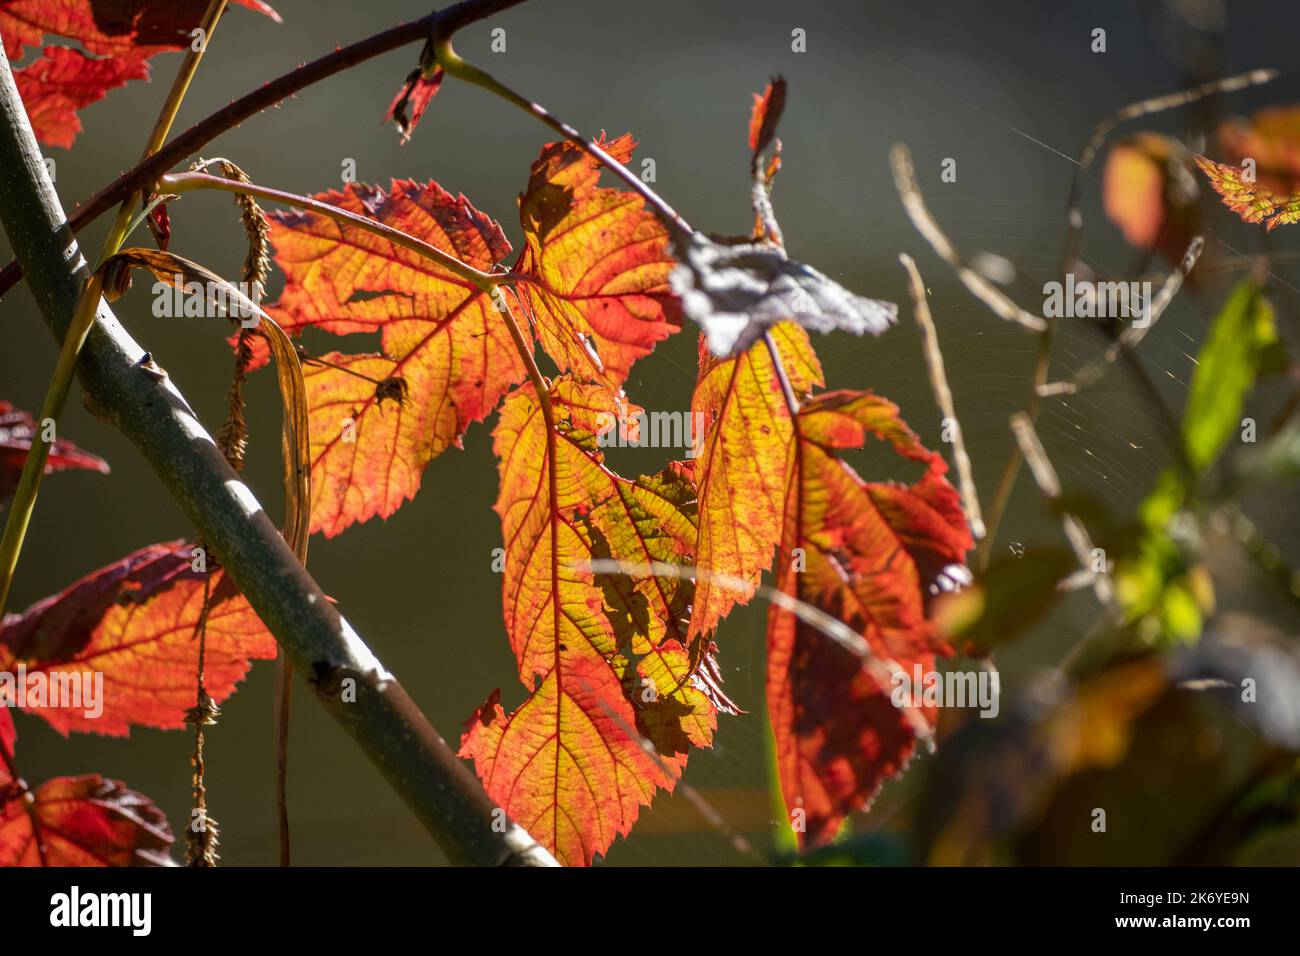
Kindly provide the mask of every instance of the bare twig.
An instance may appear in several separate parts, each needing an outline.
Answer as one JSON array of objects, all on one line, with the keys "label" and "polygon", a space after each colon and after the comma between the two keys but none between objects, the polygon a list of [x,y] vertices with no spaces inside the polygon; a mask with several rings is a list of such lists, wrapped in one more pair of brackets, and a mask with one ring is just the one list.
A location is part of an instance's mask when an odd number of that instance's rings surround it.
[{"label": "bare twig", "polygon": [[1144,116],[1193,103],[1210,95],[1233,92],[1269,82],[1280,74],[1276,69],[1257,69],[1249,72],[1204,83],[1199,86],[1170,94],[1150,98],[1127,105],[1104,119],[1096,127],[1079,156],[1067,201],[1067,232],[1062,260],[1062,274],[1072,273],[1076,267],[1083,225],[1081,205],[1083,186],[1090,167],[1109,133],[1122,123]]},{"label": "bare twig", "polygon": [[973,477],[971,464],[965,445],[961,426],[956,414],[952,394],[947,381],[944,362],[936,331],[926,298],[925,286],[913,259],[903,252],[899,257],[909,275],[916,319],[923,332],[926,360],[934,396],[945,419],[951,426],[955,462],[962,494],[963,504],[972,534],[976,539],[982,539],[986,533],[976,486]]},{"label": "bare twig", "polygon": [[951,266],[967,289],[1002,319],[1018,324],[1031,331],[1042,332],[1046,327],[1045,320],[1022,309],[1004,293],[965,262],[929,212],[917,184],[910,152],[906,146],[900,143],[891,149],[891,163],[896,187],[907,213],[913,224],[940,257]]},{"label": "bare twig", "polygon": [[[1042,493],[1052,504],[1060,504],[1062,489],[1058,476],[1042,446],[1032,421],[1026,413],[1018,413],[1011,418],[1011,426],[1021,453]],[[1064,513],[1062,519],[1064,532],[1082,567],[1092,570],[1094,549],[1092,540],[1082,522],[1072,514]],[[1107,571],[1094,570],[1092,585],[1094,592],[1103,605],[1111,604],[1114,596]]]},{"label": "bare twig", "polygon": [[1159,292],[1150,306],[1149,314],[1142,325],[1129,325],[1115,339],[1100,359],[1086,366],[1068,380],[1044,384],[1035,389],[1039,395],[1045,397],[1066,394],[1073,394],[1096,383],[1116,361],[1125,350],[1135,348],[1156,324],[1196,263],[1205,245],[1202,236],[1193,237],[1178,267],[1167,276]]}]

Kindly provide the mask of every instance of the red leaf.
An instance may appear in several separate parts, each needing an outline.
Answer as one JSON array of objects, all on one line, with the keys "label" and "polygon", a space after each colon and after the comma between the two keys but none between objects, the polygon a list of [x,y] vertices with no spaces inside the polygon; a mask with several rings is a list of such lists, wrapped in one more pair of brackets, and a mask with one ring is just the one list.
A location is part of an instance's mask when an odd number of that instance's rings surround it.
[{"label": "red leaf", "polygon": [[[102,98],[108,90],[131,80],[148,78],[146,60],[158,53],[182,49],[192,44],[191,30],[198,26],[208,5],[206,0],[0,0],[0,31],[7,56],[13,61],[20,60],[24,46],[40,46],[46,34],[55,34],[77,42],[91,57],[71,48],[47,47],[42,58],[14,72],[15,80],[39,141],[68,148],[82,127],[74,111]],[[280,21],[278,14],[261,0],[234,0],[239,4]]]},{"label": "red leaf", "polygon": [[[13,407],[9,402],[0,400],[0,506],[12,496],[17,487],[27,455],[38,432],[37,423],[31,414]],[[102,458],[81,450],[70,441],[57,439],[50,450],[45,469],[46,474],[67,469],[85,469],[107,474],[110,468]]]},{"label": "red leaf", "polygon": [[[45,865],[62,867],[171,865],[167,852],[174,839],[164,814],[146,797],[95,773],[86,776],[52,778],[36,790],[32,807],[39,822]],[[7,792],[0,783],[0,867],[43,865],[22,788],[10,787]]]},{"label": "red leaf", "polygon": [[408,78],[405,84],[395,97],[385,115],[385,120],[393,120],[397,125],[403,143],[409,142],[411,136],[431,101],[439,90],[445,74],[442,67],[437,67],[430,76],[426,77],[421,69],[415,70]]},{"label": "red leaf", "polygon": [[14,73],[15,82],[38,140],[49,145],[70,148],[82,125],[76,111],[104,97],[109,90],[125,85],[130,80],[148,79],[148,66],[143,58],[132,56],[92,59],[73,49],[52,46],[46,48],[42,58]]},{"label": "red leaf", "polygon": [[[828,392],[800,408],[778,567],[779,589],[826,612],[861,634],[876,657],[891,659],[910,675],[914,664],[931,671],[935,654],[948,652],[926,615],[932,587],[945,570],[960,563],[973,544],[957,492],[944,477],[947,467],[940,455],[927,451],[898,415],[896,406],[867,392]],[[911,722],[855,654],[777,604],[769,613],[767,702],[775,735],[781,787],[789,810],[805,812],[806,840],[818,844],[832,839],[846,815],[867,805],[885,778],[903,770],[913,750],[915,733]],[[901,456],[926,464],[925,474],[912,486],[864,482],[836,453],[859,447],[871,436],[887,441]]]},{"label": "red leaf", "polygon": [[[17,735],[11,713],[7,705],[0,703],[0,752],[12,758]],[[2,788],[7,778],[4,767],[0,765],[0,786]],[[1,759],[0,764],[4,763]]]},{"label": "red leaf", "polygon": [[[566,141],[547,145],[533,165],[527,191],[520,197],[520,215],[526,241],[519,268],[534,278],[521,284],[521,292],[531,309],[540,344],[560,368],[573,371],[581,380],[599,382],[614,390],[623,384],[633,363],[682,326],[680,306],[667,281],[673,266],[665,228],[636,193],[598,187],[602,168],[575,144]],[[629,163],[635,144],[629,133],[601,146],[618,162]]]},{"label": "red leaf", "polygon": [[[20,615],[8,615],[0,632],[0,669],[13,674],[21,664],[28,675],[44,675],[49,686],[76,678],[81,688],[102,675],[102,714],[86,714],[85,699],[73,706],[35,706],[27,708],[63,734],[74,731],[124,736],[133,724],[168,729],[183,727],[185,711],[194,705],[198,644],[195,630],[203,600],[203,576],[191,569],[192,547],[179,541],[145,547],[77,582],[64,591],[39,602]],[[249,669],[251,659],[272,659],[277,645],[242,596],[223,583],[222,571],[213,571],[212,596],[206,631],[205,687],[217,702],[229,696]]]}]

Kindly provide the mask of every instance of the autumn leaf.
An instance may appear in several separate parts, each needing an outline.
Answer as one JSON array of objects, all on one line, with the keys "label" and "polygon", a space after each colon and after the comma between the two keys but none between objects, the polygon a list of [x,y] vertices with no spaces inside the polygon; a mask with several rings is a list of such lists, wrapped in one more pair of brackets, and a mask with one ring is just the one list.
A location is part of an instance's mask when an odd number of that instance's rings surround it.
[{"label": "autumn leaf", "polygon": [[15,71],[14,78],[38,141],[49,145],[70,148],[83,127],[76,111],[102,98],[109,90],[123,86],[130,81],[148,79],[148,67],[143,59],[132,57],[113,57],[92,60],[78,51],[63,47],[47,47],[42,58],[25,68]]},{"label": "autumn leaf", "polygon": [[[692,594],[688,577],[652,574],[645,566],[654,562],[687,564],[696,540],[690,470],[679,465],[633,482],[614,475],[604,464],[597,435],[618,416],[614,396],[604,388],[563,377],[550,386],[546,406],[527,385],[506,400],[494,436],[502,481],[498,505],[506,546],[503,592],[506,625],[528,700],[508,715],[495,692],[468,722],[460,753],[471,758],[490,796],[564,863],[585,865],[628,830],[658,789],[673,789],[691,746],[708,746],[717,722],[715,708],[698,682],[686,683],[690,664],[681,640]],[[595,573],[591,565],[597,560],[623,562],[628,574]]]},{"label": "autumn leaf", "polygon": [[[960,578],[956,570],[973,544],[957,492],[945,478],[947,467],[941,456],[925,449],[899,416],[897,406],[868,392],[829,392],[803,405],[798,415],[778,564],[777,587],[786,594],[823,610],[860,634],[877,659],[892,661],[911,677],[914,665],[932,671],[935,654],[948,651],[927,616],[927,602],[942,580]],[[769,613],[767,702],[774,733],[782,793],[790,812],[803,811],[804,838],[815,845],[832,839],[846,815],[867,806],[885,778],[902,772],[915,744],[914,716],[893,704],[890,691],[857,655],[778,603]],[[923,476],[911,485],[865,482],[838,454],[862,447],[870,436],[887,442],[899,455],[925,466]]]},{"label": "autumn leaf", "polygon": [[432,100],[439,90],[445,75],[443,67],[436,67],[427,77],[419,67],[412,72],[391,103],[385,115],[385,121],[392,120],[397,126],[403,143],[409,142],[412,134]]},{"label": "autumn leaf", "polygon": [[[333,537],[355,522],[388,516],[417,493],[425,465],[449,446],[458,446],[466,428],[491,412],[507,389],[525,378],[525,367],[490,296],[473,283],[389,240],[315,213],[282,212],[269,216],[276,261],[287,277],[284,292],[270,312],[287,332],[297,333],[310,326],[337,334],[379,332],[381,353],[329,353],[304,368],[309,408],[313,497],[311,529]],[[389,192],[360,184],[313,198],[393,226],[481,271],[490,271],[511,249],[496,222],[432,182],[396,181]]]},{"label": "autumn leaf", "polygon": [[1216,162],[1198,154],[1196,162],[1226,206],[1247,223],[1263,223],[1268,232],[1280,225],[1300,222],[1300,196],[1284,182],[1248,169]]},{"label": "autumn leaf", "polygon": [[1103,177],[1103,204],[1107,217],[1118,226],[1129,244],[1144,250],[1157,250],[1174,264],[1181,260],[1193,236],[1199,232],[1199,215],[1196,204],[1199,193],[1189,151],[1173,137],[1143,131],[1119,143],[1110,150]]},{"label": "autumn leaf", "polygon": [[[56,706],[53,702],[27,707],[61,733],[73,731],[122,736],[134,725],[170,729],[183,727],[185,711],[194,705],[198,647],[195,635],[204,592],[203,574],[192,570],[193,546],[176,541],[146,547],[81,579],[62,592],[38,602],[21,614],[7,615],[0,633],[0,672],[45,675],[48,687],[75,680],[84,688],[102,674],[102,692],[95,708],[88,706],[84,696],[75,706]],[[206,626],[205,686],[209,695],[219,702],[229,696],[248,671],[251,660],[275,657],[276,643],[242,596],[240,597],[218,569],[211,574],[212,599]]]},{"label": "autumn leaf", "polygon": [[[717,625],[735,604],[749,601],[763,572],[770,567],[780,536],[794,429],[777,375],[765,345],[761,341],[736,358],[720,360],[712,356],[701,337],[699,375],[692,401],[692,413],[703,416],[706,428],[703,446],[695,464],[699,493],[699,529],[696,553],[700,573],[687,642],[698,652]],[[789,323],[772,328],[772,335],[794,391],[801,396],[823,382],[821,367],[804,329]]]},{"label": "autumn leaf", "polygon": [[765,150],[775,137],[775,132],[785,105],[787,86],[786,81],[778,75],[772,79],[761,94],[754,94],[749,127],[749,145],[752,155],[756,157]]},{"label": "autumn leaf", "polygon": [[[92,774],[76,777],[55,777],[36,789],[30,813],[21,787],[6,786],[0,778],[0,867],[171,866],[167,851],[174,839],[164,813],[147,798],[114,781]],[[35,838],[32,814],[38,822],[44,855]]]},{"label": "autumn leaf", "polygon": [[[81,50],[64,47],[46,47],[42,57],[14,71],[14,79],[40,142],[69,148],[82,127],[75,111],[102,98],[111,89],[148,76],[147,60],[158,53],[183,49],[192,43],[191,31],[202,22],[207,0],[65,0],[0,0],[0,31],[9,60],[20,61],[24,46],[40,46],[46,34],[58,35],[80,44]],[[259,0],[234,0],[238,4],[280,21],[274,9]]]},{"label": "autumn leaf", "polygon": [[[16,738],[16,730],[8,705],[0,704],[0,752],[12,759]],[[3,788],[8,779],[3,760],[0,760],[0,788]]]},{"label": "autumn leaf", "polygon": [[[667,281],[675,262],[668,250],[667,231],[636,193],[598,186],[602,168],[584,151],[568,141],[546,145],[533,165],[527,190],[520,198],[520,215],[526,241],[517,269],[531,276],[521,284],[522,296],[530,310],[540,344],[561,369],[573,371],[580,379],[600,382],[615,390],[624,382],[633,363],[651,352],[657,343],[680,328],[680,309]],[[636,144],[629,133],[601,145],[618,162],[629,163]]]},{"label": "autumn leaf", "polygon": [[[32,415],[14,407],[8,401],[0,400],[0,508],[10,499],[17,488],[25,460],[38,433],[38,425]],[[110,466],[102,459],[80,449],[70,441],[58,439],[52,444],[45,468],[46,474],[69,469],[93,470],[107,475]]]}]

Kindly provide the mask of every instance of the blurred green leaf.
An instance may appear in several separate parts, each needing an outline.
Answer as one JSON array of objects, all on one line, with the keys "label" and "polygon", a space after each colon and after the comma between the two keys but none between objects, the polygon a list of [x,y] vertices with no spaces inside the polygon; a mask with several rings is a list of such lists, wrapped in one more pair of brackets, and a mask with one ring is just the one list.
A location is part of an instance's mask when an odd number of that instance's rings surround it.
[{"label": "blurred green leaf", "polygon": [[1156,486],[1139,508],[1140,532],[1135,550],[1118,561],[1114,576],[1117,594],[1127,623],[1136,625],[1140,636],[1150,644],[1168,644],[1193,640],[1200,635],[1204,618],[1214,607],[1213,587],[1208,572],[1195,555],[1196,542],[1184,539],[1195,535],[1195,518],[1183,509],[1187,496],[1186,486],[1176,470],[1166,470],[1157,479]]},{"label": "blurred green leaf", "polygon": [[1246,280],[1238,285],[1213,323],[1207,340],[1199,353],[1183,420],[1183,435],[1189,462],[1197,472],[1205,471],[1217,458],[1233,433],[1239,428],[1245,400],[1258,375],[1273,368],[1278,362],[1280,345],[1277,337],[1273,310],[1254,281]]}]

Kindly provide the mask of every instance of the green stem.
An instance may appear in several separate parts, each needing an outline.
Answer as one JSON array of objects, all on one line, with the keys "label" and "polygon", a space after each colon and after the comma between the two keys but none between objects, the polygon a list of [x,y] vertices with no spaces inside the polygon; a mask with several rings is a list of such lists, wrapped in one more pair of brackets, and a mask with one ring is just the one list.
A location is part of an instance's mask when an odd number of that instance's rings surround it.
[{"label": "green stem", "polygon": [[[67,334],[63,341],[53,376],[41,407],[40,419],[42,430],[46,422],[57,423],[66,402],[81,351],[96,315],[102,289],[99,267],[118,252],[132,225],[132,214],[138,193],[133,193],[124,200],[104,242],[95,270],[82,293]],[[52,443],[44,440],[34,443],[27,456],[0,542],[0,613],[2,617],[33,511]],[[192,48],[188,51],[145,147],[143,160],[162,147],[209,41],[226,6],[227,0],[211,0],[200,26],[206,41],[196,50]]]}]

